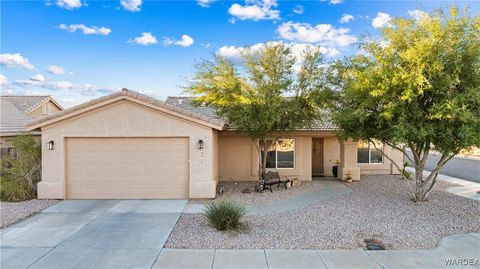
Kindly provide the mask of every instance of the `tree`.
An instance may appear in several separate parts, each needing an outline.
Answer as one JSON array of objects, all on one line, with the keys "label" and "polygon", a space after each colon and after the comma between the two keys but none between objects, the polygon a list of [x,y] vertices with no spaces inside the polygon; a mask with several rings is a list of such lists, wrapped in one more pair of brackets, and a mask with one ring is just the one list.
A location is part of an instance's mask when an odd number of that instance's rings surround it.
[{"label": "tree", "polygon": [[194,103],[199,104],[203,103],[213,108],[219,117],[225,119],[227,123],[237,131],[248,135],[257,148],[259,159],[259,180],[261,184],[266,168],[267,150],[280,136],[299,127],[307,127],[320,118],[320,109],[319,102],[322,92],[317,89],[322,87],[322,80],[326,72],[320,52],[312,49],[304,52],[304,56],[299,63],[289,47],[282,43],[268,43],[263,49],[255,51],[246,48],[242,56],[243,63],[241,67],[233,63],[229,59],[216,55],[215,61],[203,61],[196,66],[196,73],[193,81],[187,88],[187,92],[196,96]]},{"label": "tree", "polygon": [[[467,9],[461,17],[457,8],[453,6],[448,14],[438,11],[431,14],[425,14],[415,19],[395,18],[389,27],[382,29],[382,40],[366,40],[361,46],[362,52],[337,65],[337,74],[343,79],[339,96],[335,105],[334,121],[340,127],[342,136],[358,140],[379,141],[403,152],[406,158],[414,165],[415,173],[413,192],[415,201],[425,201],[437,181],[438,174],[444,165],[461,150],[468,147],[480,145],[480,16],[470,17]],[[428,156],[433,149],[442,155],[436,166],[426,178],[422,177]],[[406,173],[402,164],[394,163],[406,179],[412,179],[410,174]],[[411,150],[413,157],[408,156],[406,148]]]},{"label": "tree", "polygon": [[36,184],[40,181],[41,175],[41,145],[32,136],[26,135],[19,135],[13,139],[13,145],[15,149],[15,154],[5,157],[3,161],[5,162],[5,172],[11,179],[20,181],[25,188],[29,196],[24,198],[32,198],[36,196]]}]

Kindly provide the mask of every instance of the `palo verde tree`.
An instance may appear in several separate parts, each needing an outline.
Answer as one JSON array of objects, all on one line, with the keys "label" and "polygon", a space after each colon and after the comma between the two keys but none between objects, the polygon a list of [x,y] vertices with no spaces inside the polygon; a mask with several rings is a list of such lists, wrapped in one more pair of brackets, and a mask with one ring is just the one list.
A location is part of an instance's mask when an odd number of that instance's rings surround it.
[{"label": "palo verde tree", "polygon": [[9,179],[18,181],[20,185],[26,188],[22,191],[25,193],[24,198],[29,199],[36,197],[37,185],[41,178],[41,144],[29,135],[20,135],[15,137],[12,143],[15,149],[15,154],[4,157],[2,160],[4,167],[3,172],[7,175]]},{"label": "palo verde tree", "polygon": [[[480,16],[471,17],[466,9],[460,16],[458,9],[454,7],[446,13],[439,11],[413,19],[395,18],[390,25],[382,30],[382,40],[367,40],[360,46],[363,52],[337,65],[337,72],[342,77],[341,91],[335,107],[334,120],[341,129],[341,136],[355,139],[381,142],[402,151],[407,159],[414,165],[415,172],[414,187],[409,182],[415,201],[425,201],[435,184],[438,174],[444,165],[462,149],[480,145]],[[422,177],[427,159],[433,149],[442,155],[436,166],[426,178]],[[405,172],[402,164],[394,163],[406,179],[411,179],[411,175]],[[406,148],[410,149],[412,157],[408,156]]]},{"label": "palo verde tree", "polygon": [[301,61],[296,59],[290,48],[282,43],[267,43],[262,49],[254,51],[246,47],[242,55],[242,65],[236,65],[227,58],[216,55],[215,61],[203,61],[196,66],[196,73],[193,81],[186,90],[196,97],[194,103],[203,103],[208,105],[236,131],[248,135],[257,148],[259,160],[258,172],[260,184],[266,171],[267,150],[278,138],[286,133],[299,127],[307,127],[320,118],[319,109],[320,111],[319,101],[322,93],[318,89],[322,87],[325,71],[321,54],[316,50],[305,51]]}]

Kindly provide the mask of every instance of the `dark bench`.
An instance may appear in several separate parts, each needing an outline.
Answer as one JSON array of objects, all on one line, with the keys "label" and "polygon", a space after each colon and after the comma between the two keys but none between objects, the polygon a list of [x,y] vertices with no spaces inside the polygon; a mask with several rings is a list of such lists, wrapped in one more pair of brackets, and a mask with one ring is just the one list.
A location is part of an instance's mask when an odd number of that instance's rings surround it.
[{"label": "dark bench", "polygon": [[277,189],[280,185],[284,185],[285,189],[287,189],[287,185],[289,182],[291,187],[292,185],[292,181],[287,177],[286,176],[282,177],[281,178],[278,172],[268,171],[265,175],[264,177],[263,190],[269,189],[272,193],[273,192],[272,187],[273,185],[277,185]]}]

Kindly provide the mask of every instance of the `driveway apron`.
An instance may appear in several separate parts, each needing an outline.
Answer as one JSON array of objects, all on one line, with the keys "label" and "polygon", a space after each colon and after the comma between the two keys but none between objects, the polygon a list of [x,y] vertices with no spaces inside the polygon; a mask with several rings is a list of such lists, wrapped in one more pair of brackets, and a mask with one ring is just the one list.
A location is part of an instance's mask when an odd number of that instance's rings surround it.
[{"label": "driveway apron", "polygon": [[13,268],[46,268],[50,269],[61,268],[150,268],[153,264],[184,208],[188,200],[66,200],[51,207],[38,214],[19,223],[10,226],[0,231],[1,238],[0,242],[1,250],[0,256],[2,269]]}]

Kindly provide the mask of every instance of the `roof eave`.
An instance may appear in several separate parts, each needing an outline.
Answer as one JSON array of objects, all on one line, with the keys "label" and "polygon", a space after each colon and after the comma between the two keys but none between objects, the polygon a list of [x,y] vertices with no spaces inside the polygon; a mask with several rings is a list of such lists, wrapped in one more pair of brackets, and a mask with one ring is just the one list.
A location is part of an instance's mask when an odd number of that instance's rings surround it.
[{"label": "roof eave", "polygon": [[223,122],[213,119],[205,119],[202,115],[198,115],[182,109],[172,108],[164,102],[148,96],[130,90],[122,89],[124,90],[102,97],[98,98],[82,104],[56,113],[48,116],[31,121],[26,126],[28,131],[32,131],[57,122],[94,109],[102,106],[111,103],[124,99],[128,99],[135,102],[143,104],[188,120],[219,130],[223,130],[225,125]]}]

